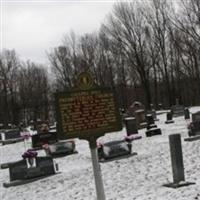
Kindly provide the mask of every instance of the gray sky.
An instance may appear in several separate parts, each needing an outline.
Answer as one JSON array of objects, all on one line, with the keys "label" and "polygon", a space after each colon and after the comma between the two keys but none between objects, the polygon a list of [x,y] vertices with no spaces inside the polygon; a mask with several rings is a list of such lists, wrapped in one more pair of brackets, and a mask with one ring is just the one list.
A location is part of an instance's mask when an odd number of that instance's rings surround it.
[{"label": "gray sky", "polygon": [[92,0],[84,1],[70,1],[66,0],[54,1],[53,0],[47,1],[32,1],[28,0],[24,1],[10,0],[1,0],[1,48],[11,49],[15,49],[21,59],[25,60],[29,59],[38,63],[47,63],[48,60],[45,52],[50,50],[60,44],[64,34],[69,33],[72,29],[76,34],[90,33],[98,30],[102,21],[104,21],[106,16],[111,10],[115,0],[109,1]]}]

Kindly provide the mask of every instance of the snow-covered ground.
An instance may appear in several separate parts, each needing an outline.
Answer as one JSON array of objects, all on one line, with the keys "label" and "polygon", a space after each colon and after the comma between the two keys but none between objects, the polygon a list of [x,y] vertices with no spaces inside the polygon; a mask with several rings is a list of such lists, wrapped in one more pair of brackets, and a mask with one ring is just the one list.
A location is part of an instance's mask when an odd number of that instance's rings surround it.
[{"label": "snow-covered ground", "polygon": [[[132,200],[200,200],[200,141],[186,142],[183,140],[187,136],[187,123],[183,117],[174,118],[175,124],[165,124],[166,114],[158,115],[159,121],[155,122],[162,131],[162,135],[145,138],[145,129],[139,130],[139,134],[144,138],[133,141],[133,151],[139,154],[128,158],[100,164],[101,168],[105,192],[107,200],[122,200],[120,199]],[[76,139],[76,146],[79,153],[66,157],[55,159],[59,166],[59,170],[61,173],[38,181],[14,187],[6,188],[2,186],[3,182],[9,182],[9,174],[8,169],[0,170],[0,199],[5,200],[92,200],[96,199],[96,194],[93,173],[90,151],[87,141]],[[177,133],[181,134],[182,140],[182,146],[186,181],[196,182],[196,184],[176,189],[167,188],[162,185],[172,181],[172,173],[169,146],[169,142],[168,135]],[[15,161],[21,159],[21,154],[24,153],[24,142],[13,144],[0,146],[0,163]],[[107,134],[99,139],[100,142],[110,141],[124,138],[125,134],[125,128],[120,132]],[[200,111],[200,107],[191,107],[190,112]],[[38,153],[44,155],[43,150]]]}]

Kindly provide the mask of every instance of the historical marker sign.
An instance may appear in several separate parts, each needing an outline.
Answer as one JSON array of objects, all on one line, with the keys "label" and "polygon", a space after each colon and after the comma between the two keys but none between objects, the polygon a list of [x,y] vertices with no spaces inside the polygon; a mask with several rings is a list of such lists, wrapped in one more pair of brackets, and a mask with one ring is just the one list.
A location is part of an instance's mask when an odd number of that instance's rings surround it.
[{"label": "historical marker sign", "polygon": [[81,138],[87,138],[93,135],[101,135],[107,132],[120,131],[122,128],[120,116],[116,102],[114,94],[110,89],[101,88],[99,89],[94,89],[74,91],[63,93],[57,94],[56,103],[57,101],[57,109],[58,119],[60,123],[58,123],[59,131],[58,137],[61,139],[74,138],[78,137]]},{"label": "historical marker sign", "polygon": [[89,73],[84,72],[79,75],[77,82],[77,88],[68,92],[58,93],[56,95],[57,118],[58,120],[58,135],[59,139],[78,138],[88,139],[92,136],[100,136],[104,134],[109,132],[118,131],[122,129],[121,118],[119,111],[113,91],[109,88],[95,88],[93,85],[93,81]]}]

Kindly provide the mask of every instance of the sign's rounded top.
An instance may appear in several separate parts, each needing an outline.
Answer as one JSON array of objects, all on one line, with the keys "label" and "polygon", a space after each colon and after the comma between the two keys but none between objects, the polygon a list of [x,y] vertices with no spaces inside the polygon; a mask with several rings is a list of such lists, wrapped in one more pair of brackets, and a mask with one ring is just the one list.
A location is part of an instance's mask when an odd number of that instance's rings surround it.
[{"label": "sign's rounded top", "polygon": [[93,84],[93,78],[90,72],[85,72],[87,71],[80,73],[77,78],[77,87],[84,90],[88,90],[88,89],[92,88]]}]

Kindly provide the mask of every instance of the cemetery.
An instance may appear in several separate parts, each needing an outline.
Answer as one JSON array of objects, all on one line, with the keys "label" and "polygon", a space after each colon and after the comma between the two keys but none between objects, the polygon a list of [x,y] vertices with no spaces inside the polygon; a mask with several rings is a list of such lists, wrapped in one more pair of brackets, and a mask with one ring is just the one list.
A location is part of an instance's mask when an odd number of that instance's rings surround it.
[{"label": "cemetery", "polygon": [[[152,115],[148,115],[147,127],[139,130],[132,126],[127,129],[125,127],[120,131],[112,133],[106,134],[98,139],[98,153],[106,197],[106,199],[131,199],[137,196],[141,199],[152,198],[162,199],[163,195],[168,199],[174,198],[178,193],[177,199],[188,198],[198,196],[199,186],[200,182],[198,178],[200,174],[198,169],[199,157],[198,153],[200,140],[188,143],[182,139],[188,136],[188,132],[187,123],[182,116],[174,118],[174,123],[170,124],[165,124],[166,116],[166,112],[157,116],[160,120],[153,123]],[[26,158],[19,157],[24,153],[23,142],[0,146],[3,156],[1,160],[1,168],[0,172],[1,176],[3,200],[13,199],[15,195],[17,199],[30,198],[28,199],[46,198],[51,200],[52,198],[62,199],[63,195],[72,199],[82,199],[80,198],[88,199],[96,197],[91,163],[91,156],[88,150],[88,142],[81,139],[76,139],[76,149],[79,153],[72,156],[60,157],[56,161],[59,166],[60,175],[51,156],[49,157],[44,150],[37,151],[37,161],[33,163],[33,167],[27,164]],[[176,184],[176,177],[173,173],[170,154],[169,136],[179,133],[182,141],[182,146],[184,170],[184,174],[178,176],[181,180],[180,184]],[[155,125],[161,129],[162,134],[151,137],[146,137],[146,131],[156,127]],[[190,108],[191,118],[191,122],[198,121],[198,112],[200,107]],[[129,133],[143,137],[138,140],[126,141],[123,139]],[[9,192],[9,188],[17,185],[17,191]],[[48,197],[46,197],[46,191],[51,191]],[[54,143],[49,145],[52,152]],[[31,147],[32,141],[30,140],[27,145]],[[58,189],[51,190],[53,185]],[[31,190],[27,191],[28,186]],[[35,165],[39,167],[34,169]],[[77,187],[71,188],[72,185]],[[39,191],[36,193],[31,191]]]},{"label": "cemetery", "polygon": [[63,0],[59,1],[51,0],[40,1],[36,0],[2,0],[0,4],[1,9],[0,94],[0,200],[139,200],[200,200],[200,53],[200,0],[135,0],[127,1]]},{"label": "cemetery", "polygon": [[[48,199],[56,198],[60,199],[59,193],[67,197],[67,199],[94,199],[96,196],[98,200],[113,199],[131,199],[138,196],[140,199],[153,198],[161,198],[166,195],[170,199],[174,195],[176,190],[185,197],[185,195],[192,195],[184,192],[183,187],[190,187],[196,190],[199,186],[200,182],[197,178],[200,174],[199,170],[195,170],[199,160],[199,145],[191,142],[200,142],[195,139],[186,145],[187,140],[185,138],[182,145],[182,139],[187,133],[187,129],[189,130],[188,134],[190,138],[199,137],[200,133],[200,107],[187,109],[182,106],[176,105],[171,107],[170,111],[163,110],[158,116],[154,109],[146,111],[144,107],[140,102],[136,101],[130,106],[127,112],[122,115],[118,107],[115,94],[110,88],[101,88],[93,85],[92,78],[89,72],[83,72],[77,77],[76,88],[70,91],[56,93],[55,98],[55,103],[57,119],[56,125],[50,126],[48,121],[38,120],[33,126],[33,130],[24,127],[22,131],[9,129],[1,132],[2,145],[7,141],[14,144],[0,146],[3,156],[0,164],[3,195],[6,200],[11,199],[19,193],[8,193],[7,188],[17,186],[22,192],[16,198],[43,199],[47,198],[43,189],[48,190],[54,189]],[[23,191],[26,187],[32,187],[31,191]],[[59,176],[58,169],[58,164],[61,169],[59,171],[62,175]],[[192,119],[188,126],[191,112]],[[17,143],[19,138],[24,143]],[[9,182],[8,175],[4,171],[9,171]],[[38,193],[32,193],[37,188]],[[159,187],[159,197],[156,192]],[[195,193],[195,200],[199,193]],[[58,163],[53,159],[57,157]],[[193,162],[189,161],[193,158]],[[187,180],[185,175],[187,172]],[[144,192],[148,189],[148,193]],[[95,195],[94,184],[96,191]],[[53,177],[50,176],[58,174]]]}]

